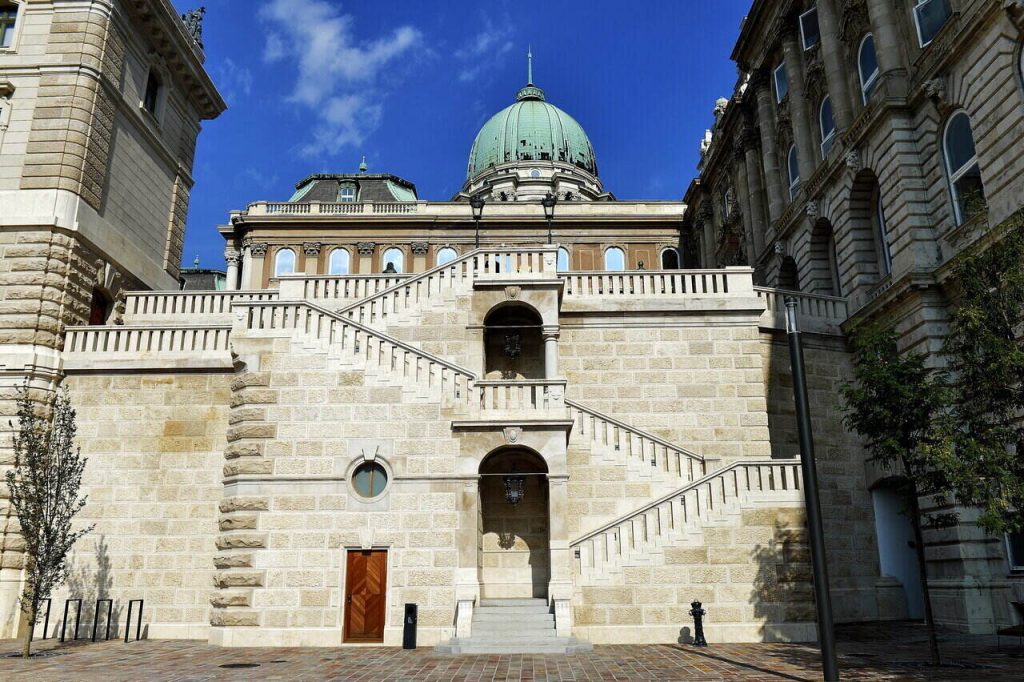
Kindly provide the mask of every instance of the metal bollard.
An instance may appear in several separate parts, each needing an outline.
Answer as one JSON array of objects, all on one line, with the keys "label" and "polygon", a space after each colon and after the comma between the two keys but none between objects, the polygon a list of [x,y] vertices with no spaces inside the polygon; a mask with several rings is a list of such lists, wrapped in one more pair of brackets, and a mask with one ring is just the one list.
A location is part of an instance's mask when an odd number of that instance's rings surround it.
[{"label": "metal bollard", "polygon": [[704,633],[703,624],[703,616],[706,615],[706,610],[703,610],[701,601],[692,601],[689,613],[694,619],[694,638],[693,645],[700,647],[708,646]]}]

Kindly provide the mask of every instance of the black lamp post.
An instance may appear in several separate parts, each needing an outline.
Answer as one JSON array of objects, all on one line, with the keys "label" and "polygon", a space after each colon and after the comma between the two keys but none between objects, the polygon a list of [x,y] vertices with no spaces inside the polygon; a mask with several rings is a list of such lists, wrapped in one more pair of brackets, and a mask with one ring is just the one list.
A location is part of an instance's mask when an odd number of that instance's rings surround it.
[{"label": "black lamp post", "polygon": [[479,249],[480,243],[480,235],[479,230],[482,213],[485,204],[485,200],[481,196],[477,195],[472,197],[469,202],[472,209],[473,217],[475,224],[475,247]]},{"label": "black lamp post", "polygon": [[816,602],[818,633],[820,645],[824,680],[830,682],[839,680],[827,567],[815,460],[801,338],[797,323],[797,299],[792,296],[785,296],[786,327],[790,353],[796,417],[803,478],[803,487],[810,543],[814,593]]},{"label": "black lamp post", "polygon": [[553,195],[549,191],[541,201],[544,210],[548,231],[548,235],[547,244],[553,244],[552,223],[554,216],[554,209],[558,199]]}]

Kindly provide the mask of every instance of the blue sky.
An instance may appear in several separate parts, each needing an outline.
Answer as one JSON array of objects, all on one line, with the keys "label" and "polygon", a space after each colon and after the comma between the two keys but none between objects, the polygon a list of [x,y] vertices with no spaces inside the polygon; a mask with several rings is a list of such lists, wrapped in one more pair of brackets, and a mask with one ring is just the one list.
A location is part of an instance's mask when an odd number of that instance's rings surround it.
[{"label": "blue sky", "polygon": [[[545,90],[547,99],[579,120],[594,145],[604,186],[621,199],[679,199],[695,173],[699,140],[711,121],[715,98],[731,93],[737,73],[728,58],[751,0],[612,0],[517,2],[502,0],[392,0],[388,2],[357,2],[350,0],[208,0],[204,27],[207,67],[230,108],[216,120],[206,122],[199,139],[183,261],[189,265],[198,253],[203,267],[223,267],[223,241],[214,228],[253,200],[287,200],[299,180],[313,172],[355,172],[364,153],[371,172],[391,172],[414,182],[422,199],[447,200],[461,188],[472,139],[487,118],[514,101],[515,92],[526,82],[526,48],[532,44],[535,82]],[[203,3],[199,0],[172,0],[181,12]]]}]

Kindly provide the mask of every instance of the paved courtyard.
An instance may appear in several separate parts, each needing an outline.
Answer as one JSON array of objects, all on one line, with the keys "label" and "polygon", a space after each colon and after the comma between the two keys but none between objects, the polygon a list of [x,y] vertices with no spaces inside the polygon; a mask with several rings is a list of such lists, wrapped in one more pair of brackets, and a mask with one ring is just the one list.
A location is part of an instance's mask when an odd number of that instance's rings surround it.
[{"label": "paved courtyard", "polygon": [[[51,654],[27,661],[5,657],[19,648],[15,641],[0,641],[0,679],[39,682],[46,680],[363,680],[470,681],[481,680],[765,680],[819,680],[817,650],[803,645],[765,644],[712,645],[703,650],[684,645],[602,646],[587,654],[564,656],[497,655],[452,657],[435,655],[430,648],[413,651],[378,647],[323,649],[270,648],[258,649],[222,649],[191,641],[159,641],[88,643],[61,646],[52,641],[39,642],[37,650]],[[1015,640],[1004,638],[999,649],[993,637],[967,637],[951,633],[943,634],[942,648],[949,665],[937,668],[926,664],[926,640],[923,626],[897,623],[880,628],[866,625],[839,627],[842,676],[844,680],[984,680],[990,682],[1024,679],[1024,652]]]}]

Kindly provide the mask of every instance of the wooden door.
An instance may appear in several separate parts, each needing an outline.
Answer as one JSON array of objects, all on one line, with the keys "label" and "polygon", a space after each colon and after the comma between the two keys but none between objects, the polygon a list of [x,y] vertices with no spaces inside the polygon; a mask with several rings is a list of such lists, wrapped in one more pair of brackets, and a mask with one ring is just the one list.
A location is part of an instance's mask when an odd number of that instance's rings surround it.
[{"label": "wooden door", "polygon": [[387,554],[386,550],[353,550],[348,552],[347,561],[344,633],[344,642],[382,642],[386,608],[386,592]]}]

